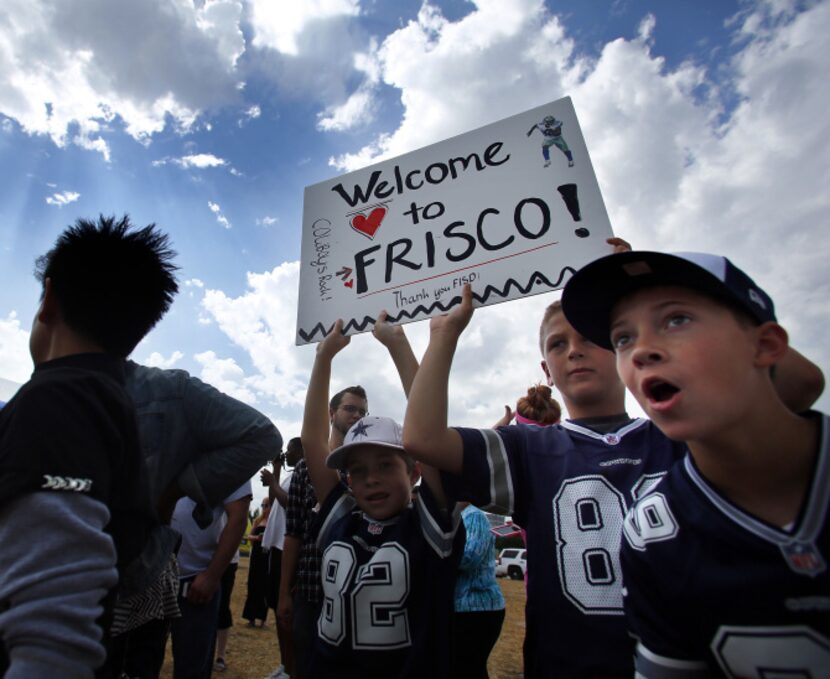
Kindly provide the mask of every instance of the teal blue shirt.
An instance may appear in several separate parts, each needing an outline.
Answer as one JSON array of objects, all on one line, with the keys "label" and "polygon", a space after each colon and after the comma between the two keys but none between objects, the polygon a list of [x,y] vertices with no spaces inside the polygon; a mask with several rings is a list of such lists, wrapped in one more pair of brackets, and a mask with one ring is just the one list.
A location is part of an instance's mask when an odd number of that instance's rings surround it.
[{"label": "teal blue shirt", "polygon": [[460,563],[455,591],[455,612],[465,612],[499,610],[505,608],[505,601],[495,576],[495,539],[485,513],[471,504],[461,512],[467,534],[463,556]]}]

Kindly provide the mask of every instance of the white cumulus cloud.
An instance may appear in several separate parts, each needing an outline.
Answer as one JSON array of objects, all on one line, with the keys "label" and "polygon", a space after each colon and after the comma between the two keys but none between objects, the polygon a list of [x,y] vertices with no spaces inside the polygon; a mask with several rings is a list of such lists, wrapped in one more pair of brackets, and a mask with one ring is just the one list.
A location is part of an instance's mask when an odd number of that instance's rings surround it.
[{"label": "white cumulus cloud", "polygon": [[360,18],[363,13],[359,0],[305,0],[301,2],[274,2],[270,0],[248,0],[251,37],[248,53],[257,60],[253,68],[259,76],[275,83],[286,97],[313,102],[325,110],[324,118],[331,118],[334,111],[348,100],[355,80],[366,82],[371,76],[361,55],[374,44]]},{"label": "white cumulus cloud", "polygon": [[326,113],[320,115],[318,122],[318,128],[325,131],[344,131],[369,122],[373,119],[373,111],[374,99],[372,91],[367,88],[359,90],[350,96],[344,104],[334,107]]},{"label": "white cumulus cloud", "polygon": [[6,318],[0,318],[0,378],[19,384],[28,380],[33,369],[32,363],[29,353],[29,332],[22,328],[16,312],[10,312]]},{"label": "white cumulus cloud", "polygon": [[400,90],[405,112],[401,124],[394,133],[381,135],[364,148],[332,160],[335,166],[344,170],[356,169],[367,162],[398,155],[538,105],[540,94],[566,91],[581,78],[585,64],[574,55],[573,41],[566,37],[564,29],[557,18],[548,14],[540,0],[479,1],[472,3],[475,9],[456,22],[448,21],[436,6],[424,3],[415,19],[385,38],[377,51],[378,81]]},{"label": "white cumulus cloud", "polygon": [[62,192],[57,192],[45,198],[45,202],[50,205],[61,207],[79,200],[81,194],[77,192],[67,191]]},{"label": "white cumulus cloud", "polygon": [[255,104],[255,105],[250,106],[247,110],[243,112],[243,117],[238,120],[238,126],[242,127],[250,121],[261,117],[262,112],[260,106]]},{"label": "white cumulus cloud", "polygon": [[371,123],[374,119],[377,106],[375,91],[380,78],[380,66],[377,56],[377,45],[374,39],[370,41],[368,53],[359,52],[354,55],[354,62],[355,70],[363,73],[363,80],[359,87],[342,103],[328,107],[326,111],[318,115],[318,128],[324,131],[336,131],[341,132]]},{"label": "white cumulus cloud", "polygon": [[208,207],[214,214],[218,223],[226,229],[232,228],[232,225],[225,215],[223,213],[220,206],[216,203],[208,200]]},{"label": "white cumulus cloud", "polygon": [[307,367],[307,351],[297,350],[294,346],[292,328],[296,325],[298,276],[299,266],[297,262],[283,264],[266,273],[247,273],[247,291],[239,297],[230,297],[220,290],[206,289],[202,304],[204,310],[230,339],[249,354],[256,373],[247,387],[285,407],[298,406],[303,403]]},{"label": "white cumulus cloud", "polygon": [[237,399],[252,405],[256,403],[256,393],[245,384],[251,380],[246,378],[243,371],[232,358],[221,359],[212,351],[206,351],[193,356],[202,367],[200,375],[201,379],[223,392]]},{"label": "white cumulus cloud", "polygon": [[[165,127],[168,115],[179,130],[190,129],[202,109],[238,101],[236,62],[244,50],[244,38],[240,26],[243,5],[237,0],[207,0],[197,3],[187,0],[134,0],[130,2],[91,0],[81,3],[51,2],[44,0],[8,0],[0,5],[0,113],[18,122],[25,133],[49,136],[59,148],[71,143],[100,153],[108,161],[110,152],[106,139],[107,129],[119,119],[130,136],[144,143]],[[125,41],[125,32],[112,27],[128,27],[129,38]]]},{"label": "white cumulus cloud", "polygon": [[170,356],[166,358],[159,352],[153,352],[144,360],[139,362],[146,366],[167,369],[173,368],[184,356],[184,354],[176,349]]},{"label": "white cumulus cloud", "polygon": [[[169,157],[152,161],[152,165],[155,167],[171,164],[176,165],[184,169],[189,169],[193,168],[200,169],[204,169],[229,166],[228,161],[209,153],[199,153],[176,157]],[[235,173],[234,169],[230,168],[231,173]]]},{"label": "white cumulus cloud", "polygon": [[312,24],[323,22],[334,18],[358,16],[360,9],[359,0],[305,0],[301,2],[274,2],[270,0],[249,0],[252,25],[254,29],[253,45],[259,47],[267,47],[288,55],[297,56],[300,51],[299,42],[303,34]]},{"label": "white cumulus cloud", "polygon": [[204,168],[219,167],[227,165],[227,161],[212,154],[197,154],[184,156],[175,161],[185,168],[195,167],[198,168]]}]

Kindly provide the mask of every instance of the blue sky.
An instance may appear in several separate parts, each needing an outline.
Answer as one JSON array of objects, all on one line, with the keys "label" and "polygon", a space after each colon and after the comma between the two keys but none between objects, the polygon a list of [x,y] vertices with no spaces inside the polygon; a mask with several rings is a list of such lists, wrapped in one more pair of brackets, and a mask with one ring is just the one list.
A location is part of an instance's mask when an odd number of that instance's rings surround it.
[{"label": "blue sky", "polygon": [[[356,0],[217,0],[47,1],[9,0],[0,10],[0,378],[20,384],[31,371],[26,342],[39,291],[31,273],[34,259],[48,249],[63,228],[80,216],[129,213],[137,224],[155,223],[170,234],[179,255],[181,291],[170,313],[135,351],[135,360],[187,370],[268,413],[287,436],[297,435],[313,347],[294,347],[303,187],[561,98],[572,96],[615,232],[642,249],[689,249],[725,253],[770,291],[796,346],[830,373],[830,353],[824,337],[830,303],[826,233],[830,163],[826,36],[830,31],[829,2],[625,1],[454,0],[433,3]],[[451,386],[451,423],[489,425],[541,375],[534,337],[548,295],[479,310],[461,344]],[[335,362],[334,386],[360,382],[369,389],[371,409],[402,418],[404,405],[391,363],[370,337],[362,336]],[[426,323],[406,327],[418,354],[426,345]]]}]

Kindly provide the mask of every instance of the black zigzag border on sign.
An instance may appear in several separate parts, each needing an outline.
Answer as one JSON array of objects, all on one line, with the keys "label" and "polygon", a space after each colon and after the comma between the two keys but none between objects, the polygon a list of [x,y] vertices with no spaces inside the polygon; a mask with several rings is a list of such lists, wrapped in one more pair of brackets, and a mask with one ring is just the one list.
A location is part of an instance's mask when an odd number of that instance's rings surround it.
[{"label": "black zigzag border on sign", "polygon": [[[523,294],[527,294],[537,283],[545,283],[552,289],[558,288],[567,273],[573,274],[577,271],[571,267],[567,266],[561,270],[558,279],[552,283],[545,274],[534,270],[524,287],[514,279],[508,278],[501,289],[488,284],[481,293],[473,292],[473,298],[482,303],[486,303],[492,295],[506,297],[513,287]],[[411,310],[403,310],[397,315],[388,314],[387,319],[391,324],[404,319],[413,319],[421,314],[430,314],[438,308],[445,313],[460,302],[462,298],[458,295],[451,298],[447,304],[437,301],[428,306],[419,305]],[[330,331],[334,324],[327,329],[322,323],[318,323],[307,332],[302,329],[298,329],[298,334],[304,341],[309,342],[319,333],[322,339]],[[365,316],[362,321],[350,320],[343,326],[344,334],[353,329],[360,333],[377,320],[373,317]]]}]

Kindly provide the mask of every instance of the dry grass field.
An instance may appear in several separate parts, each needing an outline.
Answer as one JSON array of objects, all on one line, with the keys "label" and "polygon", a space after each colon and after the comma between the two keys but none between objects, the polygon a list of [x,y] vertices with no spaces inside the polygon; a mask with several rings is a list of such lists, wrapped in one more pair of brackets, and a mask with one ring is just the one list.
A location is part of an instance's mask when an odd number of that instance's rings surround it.
[{"label": "dry grass field", "polygon": [[[240,561],[232,598],[232,612],[235,624],[231,630],[226,657],[227,671],[214,673],[215,679],[262,679],[279,664],[278,650],[273,618],[270,614],[265,628],[248,628],[240,615],[244,604],[249,561],[243,557]],[[523,582],[503,578],[499,580],[507,602],[506,617],[500,638],[490,657],[488,668],[491,679],[520,679],[522,675],[522,665],[521,652],[525,629],[524,618],[525,591]],[[161,677],[172,679],[172,658],[168,644],[168,651]]]}]

